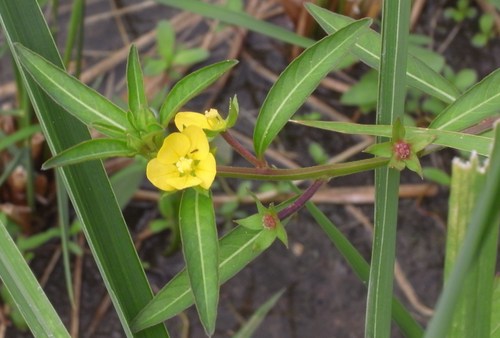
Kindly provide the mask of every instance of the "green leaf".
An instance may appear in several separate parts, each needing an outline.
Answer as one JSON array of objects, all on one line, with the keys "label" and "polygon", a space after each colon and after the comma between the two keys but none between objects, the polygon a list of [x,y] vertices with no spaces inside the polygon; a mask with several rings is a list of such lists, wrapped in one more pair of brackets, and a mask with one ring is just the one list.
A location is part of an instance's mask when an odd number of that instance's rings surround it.
[{"label": "green leaf", "polygon": [[147,109],[148,105],[145,93],[143,78],[139,56],[137,48],[133,44],[130,49],[128,58],[127,67],[128,100],[129,110],[134,113],[139,111],[143,109]]},{"label": "green leaf", "polygon": [[307,49],[291,63],[285,69],[271,88],[263,104],[256,122],[253,139],[255,151],[258,157],[262,158],[265,151],[288,120],[306,100],[319,83],[356,41],[358,35],[370,24],[371,20],[363,19],[348,26],[337,33],[326,37]]},{"label": "green leaf", "polygon": [[[272,244],[275,238],[275,234],[267,229],[256,231],[251,230],[238,226],[220,239],[219,252],[220,256],[219,261],[220,284],[224,283],[231,278],[259,255]],[[173,317],[194,303],[194,298],[189,283],[187,272],[184,270],[179,273],[164,287],[159,292],[154,298],[137,316],[133,321],[132,327],[135,332],[139,331]]]},{"label": "green leaf", "polygon": [[70,337],[60,318],[52,306],[22,255],[17,248],[4,225],[0,219],[0,222],[0,258],[0,278],[9,291],[11,295],[35,337]]},{"label": "green leaf", "polygon": [[39,125],[33,125],[26,127],[19,130],[12,134],[7,136],[3,136],[0,140],[0,152],[4,150],[6,148],[12,145],[29,137],[37,132],[41,131],[41,129]]},{"label": "green leaf", "polygon": [[457,131],[465,129],[475,124],[488,117],[498,114],[500,102],[500,92],[498,88],[500,85],[500,68],[490,74],[481,81],[472,87],[459,98],[454,103],[450,105],[435,118],[431,123],[429,128]]},{"label": "green leaf", "polygon": [[170,91],[160,109],[160,123],[164,126],[168,125],[169,122],[182,106],[209,86],[222,76],[224,73],[237,64],[237,60],[225,60],[202,68],[186,76],[177,82],[175,86]]},{"label": "green leaf", "polygon": [[189,66],[203,61],[207,59],[210,55],[209,51],[203,48],[194,48],[190,49],[185,49],[177,51],[172,62],[173,65],[178,66]]},{"label": "green leaf", "polygon": [[[481,136],[458,132],[434,129],[413,127],[405,126],[407,138],[435,136],[432,143],[442,146],[470,152],[475,151],[479,154],[486,156],[489,154],[493,141],[493,137]],[[346,122],[328,121],[292,121],[302,125],[316,128],[343,133],[350,134],[369,135],[383,137],[391,137],[392,127],[389,125],[365,125]]]},{"label": "green leaf", "polygon": [[[69,196],[82,224],[82,228],[105,285],[127,337],[132,337],[129,322],[152,297],[152,293],[129,233],[112,191],[104,169],[100,163],[93,161],[59,169],[64,181]],[[50,149],[55,154],[90,138],[88,128],[54,102],[21,67],[13,44],[19,42],[46,58],[58,66],[62,66],[59,54],[40,10],[34,0],[20,0],[16,1],[0,1],[0,24],[20,72]],[[161,324],[134,336],[142,338],[153,338],[168,337],[165,327]]]},{"label": "green leaf", "polygon": [[229,108],[228,115],[226,119],[227,127],[228,129],[233,127],[235,124],[238,118],[239,112],[239,106],[236,94],[229,102]]},{"label": "green leaf", "polygon": [[495,277],[494,288],[492,301],[491,322],[491,333],[490,338],[500,338],[500,277]]},{"label": "green leaf", "polygon": [[232,338],[251,338],[254,334],[257,329],[265,318],[268,313],[275,305],[286,290],[283,288],[272,296],[263,304],[258,308],[252,316],[241,328]]},{"label": "green leaf", "polygon": [[157,42],[157,52],[165,62],[167,68],[171,65],[174,58],[175,50],[175,32],[170,23],[165,20],[161,20],[157,26],[157,34],[156,38]]},{"label": "green leaf", "polygon": [[85,141],[59,153],[47,161],[42,165],[42,169],[46,170],[56,167],[71,165],[87,161],[112,157],[129,157],[134,155],[134,153],[128,146],[126,141],[104,138],[102,139],[96,139]]},{"label": "green leaf", "polygon": [[111,128],[120,130],[120,135],[111,134],[107,135],[113,137],[122,136],[126,132],[133,129],[126,117],[126,113],[120,108],[94,90],[88,87],[67,73],[44,58],[30,50],[20,44],[16,44],[15,47],[19,60],[23,66],[46,93],[71,114],[89,126],[95,123],[111,126]]},{"label": "green leaf", "polygon": [[219,265],[218,238],[215,220],[215,214],[211,197],[203,195],[194,189],[187,189],[183,193],[180,205],[179,218],[179,223],[183,252],[198,314],[207,334],[211,336],[215,329],[215,325],[217,314],[217,310],[219,295]]},{"label": "green leaf", "polygon": [[[409,55],[406,74],[408,79],[407,84],[420,90],[445,102],[450,103],[454,101],[460,94],[456,87],[451,83],[422,62],[416,58]],[[366,64],[375,69],[379,69],[381,50],[381,39],[380,35],[372,30],[367,29],[367,34],[364,34],[354,45],[352,52],[362,60]],[[305,4],[307,9],[324,30],[330,35],[354,21],[353,19],[327,10],[310,3]]]}]

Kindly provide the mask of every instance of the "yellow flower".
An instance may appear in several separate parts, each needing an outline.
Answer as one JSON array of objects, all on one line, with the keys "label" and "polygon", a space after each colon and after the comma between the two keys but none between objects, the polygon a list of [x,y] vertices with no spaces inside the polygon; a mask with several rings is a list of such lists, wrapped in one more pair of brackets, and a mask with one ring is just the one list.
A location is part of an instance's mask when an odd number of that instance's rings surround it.
[{"label": "yellow flower", "polygon": [[166,137],[156,157],[148,162],[146,174],[151,183],[160,189],[166,191],[182,190],[189,187],[200,186],[205,189],[209,189],[216,175],[216,164],[214,156],[210,153],[208,140],[205,134],[201,128],[197,126],[189,126],[180,132],[176,132],[171,134]]},{"label": "yellow flower", "polygon": [[219,132],[224,131],[227,127],[227,123],[220,115],[216,109],[211,109],[202,114],[194,112],[180,112],[176,114],[175,119],[175,124],[177,128],[181,131],[185,128],[194,125],[208,131],[212,131]]}]

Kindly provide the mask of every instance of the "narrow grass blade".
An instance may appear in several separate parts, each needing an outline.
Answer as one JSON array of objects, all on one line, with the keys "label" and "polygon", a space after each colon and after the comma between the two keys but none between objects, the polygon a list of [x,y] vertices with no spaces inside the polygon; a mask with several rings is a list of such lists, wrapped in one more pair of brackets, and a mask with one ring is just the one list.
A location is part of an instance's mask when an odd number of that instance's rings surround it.
[{"label": "narrow grass blade", "polygon": [[490,338],[500,338],[500,277],[495,277],[494,288],[492,300],[491,323],[491,333]]},{"label": "narrow grass blade", "polygon": [[255,151],[258,157],[262,157],[265,151],[288,120],[306,100],[319,83],[341,59],[341,58],[355,42],[360,33],[370,24],[371,20],[362,19],[346,27],[335,34],[326,37],[307,49],[284,70],[270,90],[262,106],[256,122],[253,139]]},{"label": "narrow grass blade", "polygon": [[271,297],[263,304],[262,304],[252,316],[243,326],[232,338],[251,338],[256,330],[257,330],[268,313],[275,305],[282,295],[286,290],[282,289],[276,293]]},{"label": "narrow grass blade", "polygon": [[[80,219],[88,243],[127,337],[133,336],[128,323],[152,297],[152,293],[120,210],[117,204],[102,164],[94,161],[59,169],[76,212]],[[0,24],[15,60],[19,64],[13,44],[19,42],[58,66],[62,66],[59,54],[40,10],[35,0],[20,0],[16,1],[0,1]],[[51,151],[55,154],[90,138],[87,127],[82,124],[58,105],[21,69],[30,98]],[[163,338],[169,336],[163,325],[157,325],[133,337]]]},{"label": "narrow grass blade", "polygon": [[133,129],[126,117],[126,113],[120,108],[94,90],[86,86],[47,60],[19,44],[16,44],[16,52],[22,65],[30,74],[33,78],[50,96],[70,113],[84,123],[88,125],[92,125],[96,123],[108,125],[112,128],[121,131],[118,135],[115,134],[107,136],[122,136],[128,130]]},{"label": "narrow grass blade", "polygon": [[[459,90],[449,81],[437,73],[424,63],[418,59],[410,55],[408,58],[408,67],[406,71],[407,79],[407,84],[441,100],[446,103],[450,103],[456,100],[460,94]],[[375,69],[379,69],[380,65],[381,45],[381,38],[379,34],[372,30],[368,30],[368,32],[360,38],[354,46],[352,52],[366,64]],[[327,10],[308,2],[305,6],[320,25],[328,34],[334,33],[340,29],[353,22],[353,19]]]},{"label": "narrow grass blade", "polygon": [[[481,136],[458,132],[435,129],[413,127],[405,126],[406,132],[406,137],[411,137],[420,135],[425,136],[431,135],[435,137],[433,144],[469,152],[475,151],[481,155],[487,156],[490,152],[493,142],[493,137]],[[351,134],[369,135],[383,137],[391,137],[392,131],[392,126],[388,125],[368,125],[334,121],[291,121],[299,124],[315,128],[337,132]]]},{"label": "narrow grass blade", "polygon": [[[391,299],[393,292],[393,279],[398,206],[400,172],[386,167],[375,169],[375,207],[374,218],[375,224],[368,290],[365,324],[365,337],[389,337],[391,333]],[[406,70],[411,0],[402,1],[384,1],[382,11],[382,45],[379,78],[379,86],[377,108],[377,124],[392,124],[403,115],[406,92]],[[377,142],[383,142],[384,138],[379,138]]]},{"label": "narrow grass blade", "polygon": [[495,145],[490,158],[486,176],[486,180],[476,204],[470,220],[463,244],[458,254],[456,263],[449,275],[449,281],[445,287],[438,301],[435,313],[428,326],[425,336],[427,338],[440,338],[445,337],[450,327],[454,309],[459,299],[459,297],[465,279],[475,262],[481,247],[486,243],[487,239],[498,233],[498,227],[500,223],[500,184],[500,126],[497,124],[495,132]]},{"label": "narrow grass blade", "polygon": [[0,140],[0,152],[4,150],[6,148],[20,141],[24,140],[28,138],[34,134],[41,131],[41,129],[39,125],[32,125],[23,128],[12,134],[7,136],[2,137]]},{"label": "narrow grass blade", "polygon": [[[326,216],[314,203],[310,202],[305,204],[308,211],[348,263],[360,280],[366,284],[368,284],[370,267],[368,263],[359,252],[330,220]],[[392,295],[392,317],[406,337],[411,338],[420,338],[423,334],[423,329],[416,320],[412,317],[407,309]]]},{"label": "narrow grass blade", "polygon": [[[266,230],[256,231],[251,231],[244,227],[238,226],[220,239],[219,250],[219,272],[220,284],[224,283],[240,271],[248,264],[258,256],[274,242],[275,236],[272,232]],[[190,287],[187,273],[185,269],[179,273],[165,286],[160,291],[154,298],[138,315],[133,321],[132,327],[135,332],[139,331],[173,317],[193,304],[194,300],[193,294]]]},{"label": "narrow grass blade", "polygon": [[183,251],[190,283],[194,297],[196,307],[201,321],[207,334],[211,336],[215,330],[215,326],[219,296],[219,265],[218,238],[215,220],[215,214],[211,197],[204,195],[194,189],[187,189],[183,193],[180,205],[179,216],[179,225]]},{"label": "narrow grass blade", "polygon": [[148,109],[148,105],[145,93],[144,85],[143,80],[143,75],[140,62],[137,48],[133,44],[130,49],[127,64],[127,74],[128,96],[128,100],[129,108],[131,112],[137,112],[143,109]]},{"label": "narrow grass blade", "polygon": [[[494,230],[485,240],[478,253],[477,260],[468,273],[460,294],[460,299],[455,309],[450,331],[448,333],[448,337],[489,337],[491,320],[491,310],[498,238],[498,225],[495,234]],[[485,170],[479,163],[477,155],[473,154],[467,164],[457,160],[453,161],[449,206],[445,262],[445,285],[450,282],[449,276],[456,262],[459,250],[463,243],[469,220],[472,214],[476,201],[484,186]]]},{"label": "narrow grass blade", "polygon": [[490,116],[498,115],[500,102],[500,92],[498,89],[500,85],[500,69],[493,72],[471,88],[458,99],[439,114],[432,122],[429,127],[439,129],[456,131],[465,129],[473,125]]},{"label": "narrow grass blade", "polygon": [[88,161],[107,158],[117,156],[126,157],[134,154],[129,148],[126,141],[104,138],[102,139],[94,139],[83,142],[65,150],[59,153],[44,163],[41,169],[50,169],[56,167],[71,165]]},{"label": "narrow grass blade", "polygon": [[255,18],[243,12],[237,11],[197,0],[185,0],[181,1],[175,0],[157,0],[155,2],[198,14],[230,24],[245,28],[264,35],[272,37],[285,42],[306,48],[313,44],[315,41],[294,33],[284,28]]},{"label": "narrow grass blade", "polygon": [[1,220],[0,221],[0,257],[0,278],[11,294],[15,302],[35,337],[70,337],[61,320],[44,293],[36,278],[31,271],[24,258],[17,248]]},{"label": "narrow grass blade", "polygon": [[202,68],[190,74],[179,80],[169,93],[160,109],[160,121],[163,126],[167,125],[175,114],[182,108],[182,106],[209,86],[222,76],[227,71],[237,64],[237,60],[225,60]]}]

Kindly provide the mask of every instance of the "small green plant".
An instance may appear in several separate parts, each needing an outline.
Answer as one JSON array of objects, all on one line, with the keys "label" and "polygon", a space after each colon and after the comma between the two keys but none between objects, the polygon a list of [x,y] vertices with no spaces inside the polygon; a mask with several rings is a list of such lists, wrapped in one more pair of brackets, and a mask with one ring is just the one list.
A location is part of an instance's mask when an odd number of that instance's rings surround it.
[{"label": "small green plant", "polygon": [[494,19],[493,15],[489,13],[485,13],[480,16],[479,21],[479,30],[472,38],[471,42],[474,46],[479,47],[485,47],[488,43],[496,34],[495,32]]},{"label": "small green plant", "polygon": [[471,19],[475,17],[477,13],[477,10],[471,6],[470,0],[458,0],[456,3],[456,7],[449,7],[444,11],[444,16],[453,20],[457,23],[460,23],[467,19]]}]

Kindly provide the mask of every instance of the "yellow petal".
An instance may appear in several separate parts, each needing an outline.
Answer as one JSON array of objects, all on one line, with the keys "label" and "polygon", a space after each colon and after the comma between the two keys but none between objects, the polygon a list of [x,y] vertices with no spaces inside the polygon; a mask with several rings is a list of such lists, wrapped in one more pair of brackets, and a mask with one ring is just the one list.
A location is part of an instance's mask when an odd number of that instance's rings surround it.
[{"label": "yellow petal", "polygon": [[201,181],[201,179],[197,177],[189,175],[186,175],[182,176],[169,179],[168,183],[177,190],[181,190],[187,188],[200,185]]},{"label": "yellow petal", "polygon": [[189,153],[191,146],[191,142],[188,136],[181,133],[176,132],[167,136],[164,141],[162,146],[158,152],[157,159],[161,162],[167,164],[175,163],[182,157]]},{"label": "yellow petal", "polygon": [[201,181],[200,186],[205,189],[209,189],[213,182],[216,174],[216,162],[213,154],[209,153],[205,159],[200,161],[196,167],[195,174]]},{"label": "yellow petal", "polygon": [[197,126],[190,126],[183,130],[182,134],[188,137],[190,143],[190,147],[187,153],[188,153],[190,157],[196,160],[203,160],[209,153],[209,145],[207,137],[202,129]]},{"label": "yellow petal", "polygon": [[180,176],[175,166],[171,164],[167,165],[161,162],[156,158],[149,161],[147,165],[146,171],[146,175],[148,179],[153,185],[162,190],[167,191],[171,191],[177,189],[168,183],[171,179]]},{"label": "yellow petal", "polygon": [[227,123],[220,115],[216,109],[209,109],[211,110],[205,112],[205,116],[207,120],[208,126],[209,124],[209,129],[213,131],[222,131],[226,129]]},{"label": "yellow petal", "polygon": [[183,131],[186,128],[193,125],[198,127],[202,129],[210,129],[207,119],[204,115],[199,113],[193,112],[180,112],[175,115],[174,120],[175,124],[179,131]]}]

